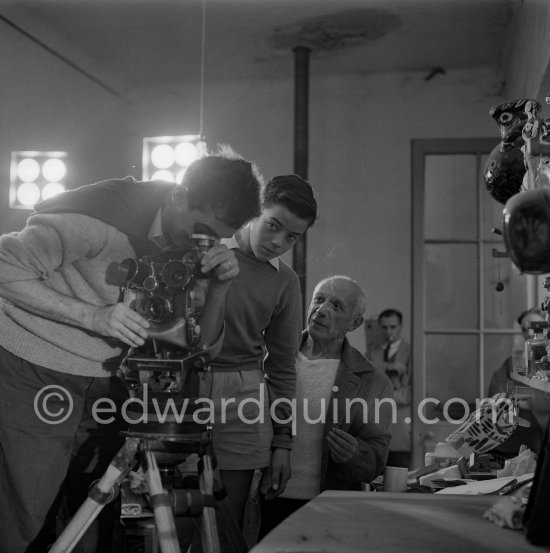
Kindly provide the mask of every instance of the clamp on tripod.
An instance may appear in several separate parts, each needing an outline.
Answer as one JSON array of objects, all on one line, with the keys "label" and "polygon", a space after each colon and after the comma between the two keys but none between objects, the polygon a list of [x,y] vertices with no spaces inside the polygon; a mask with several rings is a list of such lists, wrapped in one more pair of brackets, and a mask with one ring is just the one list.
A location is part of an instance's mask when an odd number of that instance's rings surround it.
[{"label": "clamp on tripod", "polygon": [[[213,455],[210,428],[194,420],[192,414],[169,415],[167,406],[183,399],[189,405],[188,399],[198,395],[200,370],[207,370],[204,355],[193,354],[187,357],[160,359],[146,355],[127,358],[125,382],[136,401],[146,408],[145,419],[137,424],[134,431],[123,432],[125,443],[113,459],[104,474],[91,488],[86,499],[52,547],[49,553],[70,553],[107,503],[114,499],[123,480],[139,465],[143,467],[153,514],[161,553],[180,553],[181,549],[176,529],[175,515],[201,518],[201,535],[202,553],[243,553],[248,550],[230,506],[225,499],[225,493]],[[198,472],[198,489],[181,489],[161,477],[161,473],[175,472],[177,465],[182,463],[192,453],[199,455]],[[218,529],[222,530],[226,542],[222,550]],[[162,403],[162,417],[158,414]],[[148,398],[144,402],[139,396]]]},{"label": "clamp on tripod", "polygon": [[[202,516],[201,538],[203,553],[218,553],[222,552],[217,529],[217,510],[218,502],[224,500],[224,493],[217,475],[212,454],[204,451],[199,462],[199,490],[164,488],[154,446],[157,440],[152,440],[134,433],[128,433],[125,442],[103,475],[90,490],[87,498],[53,546],[49,553],[70,553],[107,503],[114,498],[121,483],[137,463],[142,462],[145,466],[145,476],[149,492],[149,500],[154,513],[154,517],[161,553],[180,553],[180,547],[176,529],[174,514],[180,514],[186,516]],[[195,445],[203,445],[210,450],[208,430],[204,436],[200,437]],[[187,445],[193,447],[188,436],[174,436],[175,443],[183,438],[187,441]],[[241,546],[240,550],[245,550],[246,546]]]},{"label": "clamp on tripod", "polygon": [[[215,243],[215,237],[202,234],[192,234],[193,247],[186,250],[169,250],[154,256],[124,259],[119,265],[116,276],[121,286],[121,300],[150,321],[149,339],[143,347],[130,350],[121,367],[125,383],[133,401],[143,409],[132,422],[133,431],[123,433],[127,439],[100,480],[91,488],[87,498],[53,546],[49,553],[69,553],[108,502],[114,498],[123,480],[138,463],[144,467],[161,553],[181,553],[173,514],[201,517],[202,553],[221,553],[218,531],[218,513],[226,541],[224,551],[235,553],[247,552],[247,546],[228,503],[224,499],[225,494],[213,456],[210,431],[204,422],[200,422],[187,409],[199,395],[200,381],[199,372],[209,370],[210,350],[201,340],[199,317],[206,300],[209,278],[200,271],[200,260]],[[199,489],[183,490],[161,479],[161,470],[168,472],[184,461],[192,452],[199,455]]]}]

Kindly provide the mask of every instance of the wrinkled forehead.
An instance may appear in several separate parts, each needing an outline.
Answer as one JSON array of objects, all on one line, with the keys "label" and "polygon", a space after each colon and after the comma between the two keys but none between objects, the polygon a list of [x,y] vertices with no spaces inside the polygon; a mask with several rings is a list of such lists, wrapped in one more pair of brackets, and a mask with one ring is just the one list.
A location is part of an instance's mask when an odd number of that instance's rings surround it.
[{"label": "wrinkled forehead", "polygon": [[320,282],[316,287],[314,291],[314,295],[321,294],[331,299],[337,299],[342,301],[348,305],[354,305],[355,303],[357,293],[352,282],[344,279],[339,279],[335,278]]}]

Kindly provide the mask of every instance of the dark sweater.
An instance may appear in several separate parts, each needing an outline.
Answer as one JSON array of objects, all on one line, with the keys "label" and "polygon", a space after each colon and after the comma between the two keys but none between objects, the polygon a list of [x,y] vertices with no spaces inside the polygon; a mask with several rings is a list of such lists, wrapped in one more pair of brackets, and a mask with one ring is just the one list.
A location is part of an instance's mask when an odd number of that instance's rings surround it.
[{"label": "dark sweater", "polygon": [[[230,370],[234,371],[260,369],[265,371],[270,401],[272,402],[277,398],[295,398],[296,380],[295,358],[300,342],[302,323],[299,280],[296,273],[280,259],[278,270],[271,264],[244,253],[239,249],[234,249],[239,263],[239,275],[230,285],[226,299],[225,318],[225,336],[221,352],[211,365],[214,370]],[[276,410],[278,420],[285,420],[290,414],[290,405],[281,402]],[[291,423],[279,423],[274,420],[273,424],[276,435],[281,432],[290,434]],[[277,435],[273,444],[278,443]]]}]

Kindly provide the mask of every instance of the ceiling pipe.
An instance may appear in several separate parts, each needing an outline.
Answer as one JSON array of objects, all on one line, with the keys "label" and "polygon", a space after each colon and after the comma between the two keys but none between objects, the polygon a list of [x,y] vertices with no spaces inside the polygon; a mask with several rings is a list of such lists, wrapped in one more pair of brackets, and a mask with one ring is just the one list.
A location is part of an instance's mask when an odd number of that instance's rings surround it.
[{"label": "ceiling pipe", "polygon": [[[310,48],[300,46],[293,48],[295,63],[295,95],[294,118],[294,173],[306,180],[308,176],[308,117],[309,83],[309,60]],[[302,301],[302,311],[305,317],[306,309],[306,283],[307,269],[306,265],[307,237],[307,231],[294,246],[292,258],[293,269],[297,273],[300,282]]]}]

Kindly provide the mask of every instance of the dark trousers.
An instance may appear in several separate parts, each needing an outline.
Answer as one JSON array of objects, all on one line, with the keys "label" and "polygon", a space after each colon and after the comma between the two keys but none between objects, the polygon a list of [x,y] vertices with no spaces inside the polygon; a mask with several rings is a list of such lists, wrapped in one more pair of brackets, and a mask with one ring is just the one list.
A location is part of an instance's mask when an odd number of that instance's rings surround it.
[{"label": "dark trousers", "polygon": [[259,536],[260,540],[273,529],[289,516],[310,501],[303,499],[281,498],[277,498],[267,501],[262,498],[260,502],[261,508],[261,522]]},{"label": "dark trousers", "polygon": [[[61,503],[70,518],[86,498],[90,484],[102,475],[124,441],[118,433],[128,427],[116,413],[100,413],[101,420],[106,421],[110,416],[115,419],[108,424],[101,424],[91,411],[96,399],[108,398],[118,406],[129,396],[120,378],[96,378],[68,375],[29,363],[0,347],[0,553],[44,553],[53,540],[52,536]],[[75,551],[110,553],[114,528],[119,524],[120,502],[108,504],[80,542]],[[109,405],[104,402],[97,406],[104,408]]]}]

